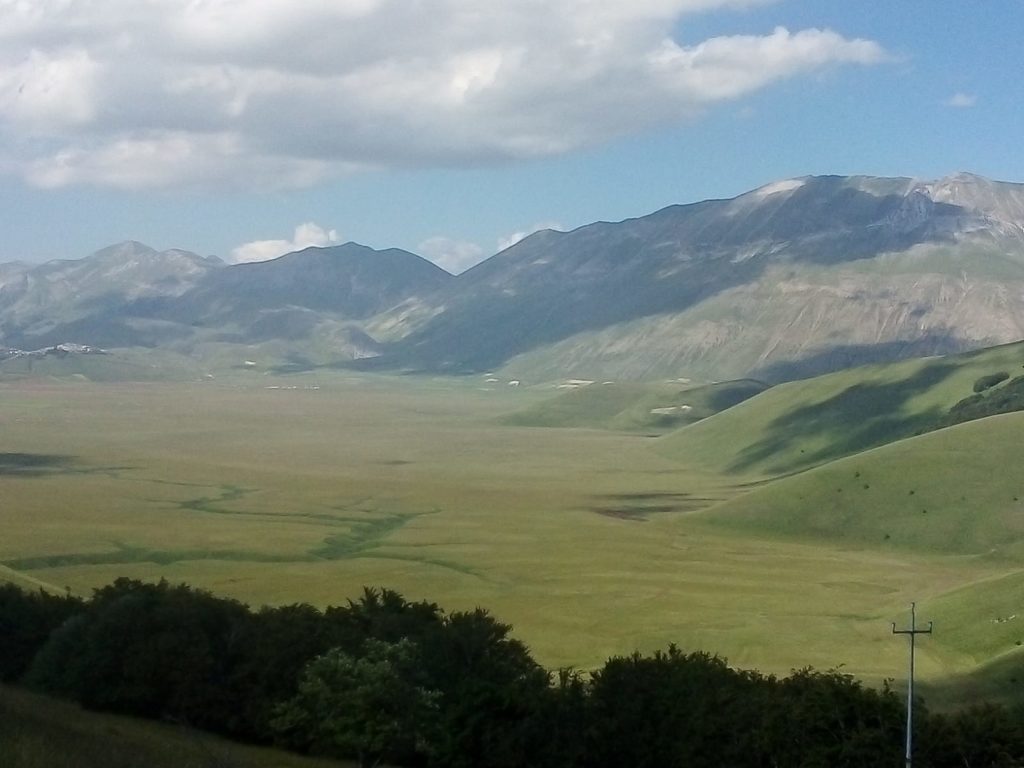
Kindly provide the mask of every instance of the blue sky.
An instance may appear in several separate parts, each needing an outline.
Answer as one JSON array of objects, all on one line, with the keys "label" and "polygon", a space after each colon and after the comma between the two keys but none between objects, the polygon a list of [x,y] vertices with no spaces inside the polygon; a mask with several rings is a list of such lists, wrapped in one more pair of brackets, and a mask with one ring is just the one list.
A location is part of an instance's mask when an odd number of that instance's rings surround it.
[{"label": "blue sky", "polygon": [[705,0],[437,0],[417,4],[418,18],[404,0],[108,0],[100,17],[91,2],[0,3],[0,261],[76,258],[126,238],[235,259],[268,258],[292,246],[354,240],[377,248],[400,247],[422,253],[457,271],[539,226],[570,227],[646,214],[666,205],[734,195],[779,178],[826,173],[937,177],[964,169],[1008,181],[1024,181],[1024,91],[1019,50],[1024,33],[1024,2]]}]

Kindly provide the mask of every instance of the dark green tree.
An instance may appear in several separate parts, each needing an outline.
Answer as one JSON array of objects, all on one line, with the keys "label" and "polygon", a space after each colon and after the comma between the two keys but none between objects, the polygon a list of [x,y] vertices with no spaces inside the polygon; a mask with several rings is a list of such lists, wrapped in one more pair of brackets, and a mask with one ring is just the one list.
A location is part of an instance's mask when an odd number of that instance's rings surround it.
[{"label": "dark green tree", "polygon": [[271,725],[282,743],[321,755],[356,759],[362,768],[372,768],[385,760],[401,762],[413,754],[429,752],[435,724],[437,693],[416,683],[418,659],[415,645],[407,639],[392,643],[368,639],[362,656],[356,657],[340,649],[334,649],[310,662],[303,671],[296,695],[278,707]]},{"label": "dark green tree", "polygon": [[[804,768],[858,768],[866,765],[897,768],[903,764],[904,703],[886,685],[880,690],[869,688],[851,676],[834,670],[825,672],[803,669],[779,682],[765,722],[766,746],[773,764],[800,766]],[[926,712],[919,708],[921,718],[926,717]]]},{"label": "dark green tree", "polygon": [[12,584],[2,584],[0,588],[0,682],[10,682],[18,680],[26,673],[35,655],[45,644],[53,632],[72,616],[84,610],[83,600],[70,596],[56,596],[40,590],[26,591]]},{"label": "dark green tree", "polygon": [[239,628],[237,659],[233,667],[229,686],[236,703],[226,730],[233,734],[257,741],[269,741],[271,737],[270,722],[277,704],[296,695],[301,672],[311,660],[338,645],[339,639],[321,611],[309,605],[297,604],[271,608],[266,607],[253,614]]},{"label": "dark green tree", "polygon": [[374,588],[364,587],[363,594],[355,601],[349,600],[346,606],[328,608],[325,612],[325,617],[337,646],[357,655],[364,641],[370,638],[392,643],[405,639],[418,640],[440,624],[442,613],[435,603],[407,601],[399,592],[385,588]]},{"label": "dark green tree", "polygon": [[628,765],[634,768],[691,768],[760,765],[756,742],[761,713],[758,693],[763,681],[755,674],[734,671],[719,657],[703,653],[684,654],[673,645],[665,652],[658,651],[652,656],[633,655],[613,658],[593,674],[591,689],[591,709],[586,765],[598,768]]},{"label": "dark green tree", "polygon": [[241,604],[186,587],[118,579],[113,585],[97,590],[87,609],[54,633],[34,661],[27,679],[37,687],[73,698],[88,707],[117,711],[142,716],[167,718],[222,731],[236,705],[229,684],[233,667],[240,655],[240,628],[248,619],[248,610]]},{"label": "dark green tree", "polygon": [[1019,768],[1024,765],[1024,707],[1010,708],[987,704],[971,707],[951,714],[935,715],[926,719],[917,742],[919,759],[922,765],[939,768]]},{"label": "dark green tree", "polygon": [[484,609],[450,614],[423,640],[424,668],[429,676],[430,686],[440,692],[440,738],[432,756],[432,764],[449,768],[499,768],[539,764],[546,745],[542,744],[539,714],[550,692],[549,674],[534,661],[525,645],[509,636],[511,627],[496,620]]}]

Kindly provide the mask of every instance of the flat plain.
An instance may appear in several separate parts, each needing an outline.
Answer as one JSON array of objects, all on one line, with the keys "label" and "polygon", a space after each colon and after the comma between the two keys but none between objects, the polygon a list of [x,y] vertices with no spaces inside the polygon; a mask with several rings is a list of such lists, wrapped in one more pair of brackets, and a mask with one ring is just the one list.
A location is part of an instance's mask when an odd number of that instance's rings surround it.
[{"label": "flat plain", "polygon": [[[700,446],[678,450],[678,432],[662,439],[595,429],[510,426],[508,416],[553,396],[555,391],[473,380],[326,373],[275,377],[242,371],[213,381],[132,383],[29,380],[0,383],[0,578],[85,594],[119,576],[187,582],[254,605],[290,603],[337,604],[358,596],[363,586],[385,586],[452,610],[482,606],[509,623],[544,665],[592,668],[612,654],[678,646],[720,653],[733,664],[783,674],[800,667],[840,668],[872,682],[905,674],[906,645],[890,633],[889,621],[905,622],[910,601],[919,601],[922,617],[939,619],[936,634],[920,643],[919,672],[935,689],[1011,657],[1024,635],[1024,618],[1008,620],[1020,595],[1022,565],[1016,557],[875,542],[866,536],[832,539],[742,522],[751,500],[770,491],[763,472],[748,474],[686,459]],[[730,411],[689,428],[699,435]],[[719,522],[717,508],[726,511],[730,524]],[[977,594],[996,594],[982,606]]]}]

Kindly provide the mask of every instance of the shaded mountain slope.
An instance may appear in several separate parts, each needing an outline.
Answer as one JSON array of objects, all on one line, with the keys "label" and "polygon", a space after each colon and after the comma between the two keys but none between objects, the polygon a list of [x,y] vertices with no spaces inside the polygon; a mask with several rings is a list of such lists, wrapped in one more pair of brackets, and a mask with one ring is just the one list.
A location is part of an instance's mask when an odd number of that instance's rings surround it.
[{"label": "shaded mountain slope", "polygon": [[957,351],[1024,337],[1024,187],[963,174],[936,182],[862,177],[811,177],[775,183],[730,200],[674,206],[636,220],[593,224],[568,233],[540,231],[460,276],[432,300],[400,307],[376,324],[399,338],[390,356],[394,364],[459,372],[505,367],[506,374],[524,378],[654,378],[658,377],[735,378],[750,375],[780,380],[877,359]]},{"label": "shaded mountain slope", "polygon": [[235,265],[213,275],[178,300],[168,302],[168,315],[174,319],[197,318],[213,323],[249,317],[256,313],[296,307],[314,311],[321,311],[352,319],[363,319],[389,308],[412,295],[434,291],[452,279],[451,275],[423,258],[399,249],[376,250],[352,242],[340,246],[325,248],[312,247],[268,261]]}]

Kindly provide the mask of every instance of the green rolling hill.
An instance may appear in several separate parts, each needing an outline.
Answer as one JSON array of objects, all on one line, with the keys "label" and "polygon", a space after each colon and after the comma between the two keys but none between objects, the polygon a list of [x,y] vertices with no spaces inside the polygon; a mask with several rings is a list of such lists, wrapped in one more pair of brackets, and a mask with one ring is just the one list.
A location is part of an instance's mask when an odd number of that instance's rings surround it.
[{"label": "green rolling hill", "polygon": [[[898,440],[938,426],[956,404],[973,395],[976,382],[989,375],[1005,372],[1014,377],[1024,373],[1024,343],[1019,342],[954,356],[929,358],[861,367],[815,378],[778,385],[736,406],[663,437],[657,447],[659,453],[689,466],[734,476],[740,482],[761,480],[798,472]],[[1012,383],[1010,378],[992,388],[993,394]]]},{"label": "green rolling hill", "polygon": [[942,553],[1005,558],[1015,562],[1024,560],[1024,476],[1015,470],[1024,441],[1024,412],[987,418],[900,441],[765,484],[706,511],[708,521],[765,535],[825,540],[847,546],[914,550],[927,553]]},{"label": "green rolling hill", "polygon": [[696,386],[679,382],[642,383],[626,382],[599,382],[569,390],[504,418],[506,424],[519,426],[598,428],[650,434],[661,434],[701,420],[735,405],[766,390],[767,384],[747,379]]},{"label": "green rolling hill", "polygon": [[763,541],[816,543],[841,552],[891,553],[894,563],[909,557],[941,560],[967,568],[983,566],[986,571],[958,584],[938,584],[919,593],[919,614],[935,622],[936,633],[927,639],[926,654],[932,662],[964,672],[924,686],[928,700],[940,708],[954,708],[967,699],[1020,703],[1024,672],[1024,475],[1017,469],[1024,441],[1024,411],[1008,412],[953,424],[958,418],[984,414],[987,409],[1017,408],[1024,344],[1018,343],[962,355],[862,368],[774,387],[740,404],[659,439],[657,450],[691,466],[715,469],[733,477],[741,493],[689,516],[689,522]]}]

